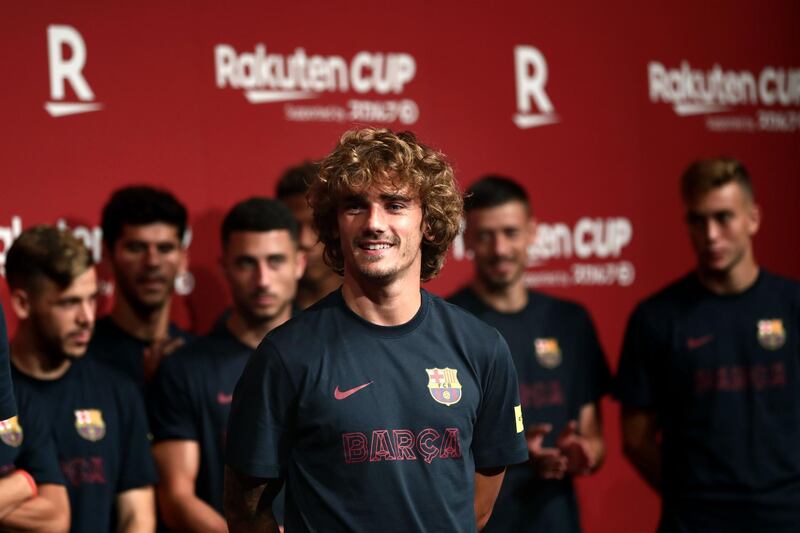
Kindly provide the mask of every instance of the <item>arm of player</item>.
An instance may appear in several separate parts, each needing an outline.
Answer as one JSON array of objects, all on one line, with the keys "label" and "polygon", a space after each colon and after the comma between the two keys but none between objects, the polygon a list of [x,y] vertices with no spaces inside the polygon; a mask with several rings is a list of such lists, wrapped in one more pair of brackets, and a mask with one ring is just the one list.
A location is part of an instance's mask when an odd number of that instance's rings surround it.
[{"label": "arm of player", "polygon": [[655,490],[660,492],[661,482],[661,453],[659,441],[659,427],[656,413],[642,409],[634,408],[623,405],[621,419],[623,447],[623,453],[642,476]]},{"label": "arm of player", "polygon": [[[51,484],[43,484],[38,487],[38,495],[23,502],[10,512],[0,519],[0,528],[4,531],[45,531],[57,533],[68,531],[70,526],[70,508],[66,489],[63,485]],[[4,488],[0,485],[0,495]]]},{"label": "arm of player", "polygon": [[227,526],[224,518],[212,507],[195,495],[195,486],[200,464],[200,446],[195,440],[167,440],[154,445],[152,449],[155,460],[158,467],[160,480],[156,490],[159,506],[164,521],[169,528],[178,531],[211,532],[228,532]]},{"label": "arm of player", "polygon": [[536,472],[538,476],[544,479],[562,479],[566,472],[567,465],[567,461],[559,448],[543,447],[543,438],[552,430],[552,425],[548,424],[535,424],[526,430],[526,436],[529,454],[529,464]]},{"label": "arm of player", "polygon": [[116,498],[117,508],[117,531],[124,533],[134,533],[155,532],[156,523],[154,491],[152,485],[131,489],[118,493]]},{"label": "arm of player", "polygon": [[580,411],[578,421],[570,421],[562,432],[557,440],[559,448],[567,460],[566,471],[572,475],[587,475],[596,471],[601,465],[605,457],[606,448],[601,426],[599,406],[594,402],[583,406]]},{"label": "arm of player", "polygon": [[4,517],[21,504],[33,496],[33,491],[31,485],[24,475],[18,472],[14,472],[1,478],[0,479],[0,519]]},{"label": "arm of player", "polygon": [[272,510],[272,503],[284,483],[282,479],[264,479],[241,475],[237,471],[226,465],[225,470],[224,493],[223,501],[225,517],[231,533],[265,532],[272,533],[278,533],[279,529]]},{"label": "arm of player", "polygon": [[491,515],[493,507],[499,493],[505,473],[505,467],[496,467],[489,469],[481,469],[476,472],[474,478],[474,508],[477,530],[480,531],[487,523]]}]

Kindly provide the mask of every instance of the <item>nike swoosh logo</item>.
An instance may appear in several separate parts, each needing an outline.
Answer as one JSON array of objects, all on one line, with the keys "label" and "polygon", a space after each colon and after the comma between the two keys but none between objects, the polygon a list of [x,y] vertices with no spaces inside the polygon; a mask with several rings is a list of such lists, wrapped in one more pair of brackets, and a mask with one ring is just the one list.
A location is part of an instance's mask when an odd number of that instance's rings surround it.
[{"label": "nike swoosh logo", "polygon": [[338,385],[337,386],[334,391],[334,398],[337,400],[343,400],[347,398],[353,394],[365,388],[373,383],[373,381],[369,382],[361,385],[344,391],[340,391]]},{"label": "nike swoosh logo", "polygon": [[704,345],[713,340],[714,336],[713,334],[709,334],[701,337],[695,338],[687,338],[687,346],[689,350],[693,350],[698,348]]}]

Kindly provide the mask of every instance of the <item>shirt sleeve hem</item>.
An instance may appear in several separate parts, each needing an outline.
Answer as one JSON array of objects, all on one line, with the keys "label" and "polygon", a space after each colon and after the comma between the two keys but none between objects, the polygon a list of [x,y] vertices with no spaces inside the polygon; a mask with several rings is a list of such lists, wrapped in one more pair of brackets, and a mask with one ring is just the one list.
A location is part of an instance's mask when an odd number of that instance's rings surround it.
[{"label": "shirt sleeve hem", "polygon": [[529,453],[527,448],[527,444],[523,442],[507,449],[481,454],[475,456],[475,465],[476,469],[483,468],[488,468],[500,466],[505,466],[523,463],[527,461],[529,457]]},{"label": "shirt sleeve hem", "polygon": [[241,474],[242,474],[252,477],[266,479],[275,479],[281,477],[281,467],[274,465],[255,463],[250,463],[242,464],[227,462],[228,465]]}]

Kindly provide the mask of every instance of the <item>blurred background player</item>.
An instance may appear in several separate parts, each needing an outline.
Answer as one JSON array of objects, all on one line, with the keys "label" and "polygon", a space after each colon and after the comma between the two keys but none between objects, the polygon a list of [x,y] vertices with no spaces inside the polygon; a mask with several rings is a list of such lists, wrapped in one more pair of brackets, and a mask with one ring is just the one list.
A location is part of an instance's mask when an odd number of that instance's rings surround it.
[{"label": "blurred background player", "polygon": [[151,417],[155,443],[153,451],[161,477],[157,491],[162,517],[167,526],[176,531],[228,531],[222,510],[225,435],[233,390],[250,355],[268,332],[290,318],[298,280],[302,276],[305,260],[298,248],[298,229],[291,212],[279,201],[261,198],[252,198],[235,205],[226,216],[221,228],[222,254],[221,265],[231,292],[233,308],[209,335],[190,342],[164,361],[152,386]]},{"label": "blurred background player", "polygon": [[[45,411],[27,389],[18,387],[15,392],[19,414],[0,421],[0,530],[68,532],[70,521],[69,502],[58,460],[52,433]],[[8,348],[3,311],[0,306],[0,360],[8,361]]]},{"label": "blurred background player", "polygon": [[800,283],[760,270],[754,256],[752,239],[759,229],[760,217],[748,171],[737,160],[726,158],[699,160],[688,167],[682,178],[682,193],[689,235],[697,260],[696,269],[640,303],[630,317],[622,350],[616,392],[622,403],[623,450],[635,468],[663,496],[660,532],[718,531],[735,532],[765,531],[787,533],[800,528]]},{"label": "blurred background player", "polygon": [[188,339],[188,335],[170,322],[171,300],[176,277],[186,270],[188,257],[183,241],[187,226],[187,213],[185,207],[169,192],[146,186],[132,186],[116,190],[102,210],[102,229],[106,252],[114,275],[115,287],[114,305],[110,315],[98,320],[90,349],[91,355],[105,361],[127,374],[142,388],[151,378],[164,356],[170,353]]},{"label": "blurred background player", "polygon": [[509,467],[491,519],[484,531],[509,532],[535,531],[566,532],[580,531],[578,508],[572,481],[572,476],[589,474],[598,469],[606,453],[600,420],[599,399],[608,391],[610,379],[608,367],[589,314],[582,306],[526,289],[524,278],[529,248],[534,242],[536,226],[526,192],[519,184],[505,177],[487,176],[472,185],[465,195],[466,228],[465,244],[474,253],[475,277],[471,285],[462,289],[449,299],[498,329],[509,345],[518,375],[524,420],[529,426],[530,463]]},{"label": "blurred background player", "polygon": [[0,421],[6,420],[16,415],[16,407],[14,397],[10,371],[10,364],[7,347],[8,345],[5,317],[2,305],[0,303]]},{"label": "blurred background player", "polygon": [[332,270],[324,261],[324,245],[319,241],[319,237],[313,223],[313,212],[306,197],[309,185],[316,177],[319,170],[319,163],[307,162],[301,165],[290,168],[282,175],[276,187],[276,197],[289,207],[298,223],[299,239],[299,246],[306,256],[307,264],[303,277],[300,281],[295,302],[300,309],[305,309],[339,287],[342,282],[341,276]]},{"label": "blurred background player", "polygon": [[147,422],[143,403],[135,384],[126,376],[85,355],[94,325],[97,290],[97,278],[90,254],[82,242],[67,231],[47,226],[37,226],[23,231],[8,251],[6,265],[12,307],[20,322],[11,346],[12,374],[15,386],[21,393],[36,396],[52,426],[59,461],[66,481],[71,507],[71,532],[119,531],[151,531],[155,526],[155,500],[153,488],[156,474],[149,446]]}]

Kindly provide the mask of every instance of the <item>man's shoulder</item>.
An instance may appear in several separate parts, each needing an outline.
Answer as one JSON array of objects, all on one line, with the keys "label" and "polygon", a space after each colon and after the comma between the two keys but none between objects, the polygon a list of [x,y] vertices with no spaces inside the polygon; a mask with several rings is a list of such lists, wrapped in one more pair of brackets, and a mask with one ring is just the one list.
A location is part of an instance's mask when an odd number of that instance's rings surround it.
[{"label": "man's shoulder", "polygon": [[704,291],[699,281],[694,273],[690,272],[674,280],[663,286],[639,301],[636,307],[636,311],[640,313],[652,314],[671,313],[695,301],[703,295]]},{"label": "man's shoulder", "polygon": [[500,335],[495,328],[488,324],[460,305],[454,302],[449,297],[447,300],[438,296],[428,293],[431,318],[435,321],[434,326],[444,325],[446,327],[452,328],[465,338],[488,340],[493,344]]},{"label": "man's shoulder", "polygon": [[761,272],[761,278],[765,291],[775,295],[795,300],[796,301],[800,300],[800,281],[762,269]]},{"label": "man's shoulder", "polygon": [[528,304],[529,308],[544,311],[546,316],[555,316],[562,320],[566,320],[589,317],[589,313],[586,307],[582,303],[569,299],[556,296],[533,290],[528,291],[529,297]]},{"label": "man's shoulder", "polygon": [[116,367],[105,361],[96,359],[89,357],[85,357],[73,363],[76,373],[82,374],[82,379],[76,380],[83,384],[89,383],[91,389],[100,392],[118,397],[124,400],[131,397],[140,397],[141,393],[139,388],[131,377]]},{"label": "man's shoulder", "polygon": [[475,304],[477,300],[477,297],[469,284],[460,288],[450,295],[446,297],[446,301],[464,308],[468,308]]}]

